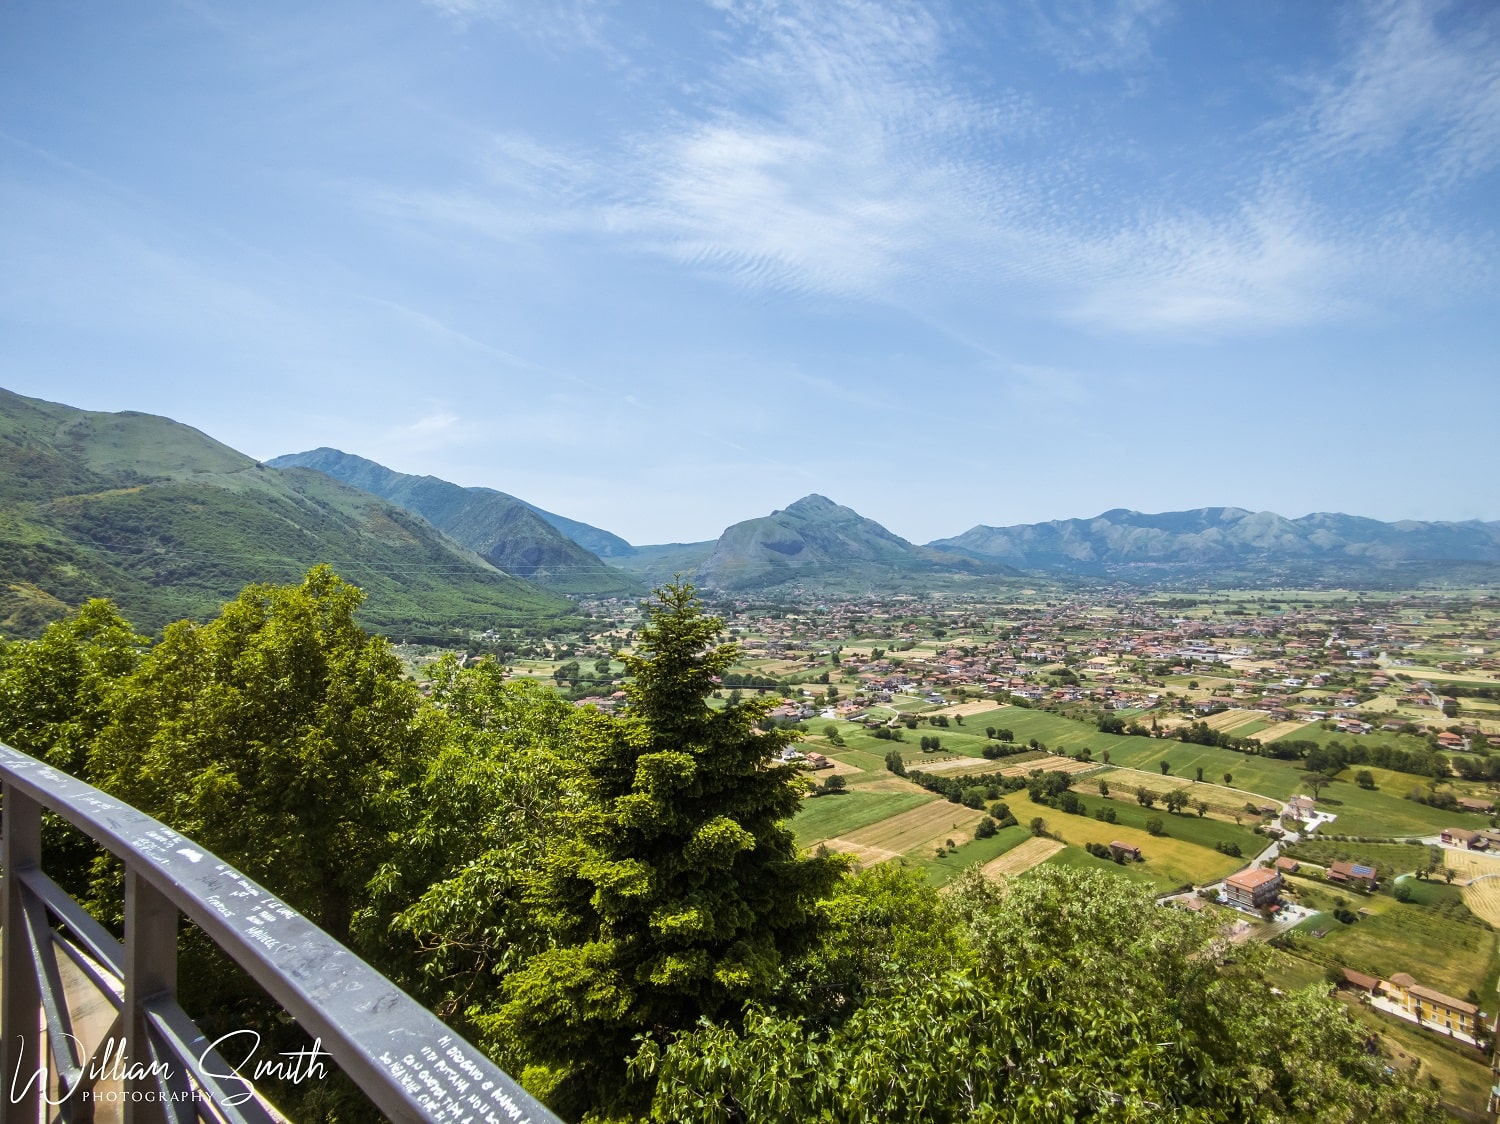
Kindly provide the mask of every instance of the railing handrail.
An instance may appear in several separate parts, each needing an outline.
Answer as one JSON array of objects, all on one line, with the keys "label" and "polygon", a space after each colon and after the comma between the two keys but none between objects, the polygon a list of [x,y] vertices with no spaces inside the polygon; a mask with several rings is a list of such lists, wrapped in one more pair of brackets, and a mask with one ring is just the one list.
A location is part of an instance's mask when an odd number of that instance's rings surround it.
[{"label": "railing handrail", "polygon": [[[370,965],[267,890],[184,835],[118,799],[35,758],[0,743],[0,781],[4,784],[7,854],[4,875],[7,923],[19,916],[8,903],[25,892],[12,861],[28,866],[27,846],[12,844],[13,793],[56,813],[125,862],[128,884],[133,874],[206,933],[321,1045],[382,1113],[393,1119],[488,1124],[541,1124],[558,1119],[498,1067]],[[131,962],[131,911],[127,902],[126,961]],[[6,1025],[0,1035],[8,1043],[18,1030]],[[7,950],[17,947],[7,932]],[[16,966],[5,964],[7,978]]]}]

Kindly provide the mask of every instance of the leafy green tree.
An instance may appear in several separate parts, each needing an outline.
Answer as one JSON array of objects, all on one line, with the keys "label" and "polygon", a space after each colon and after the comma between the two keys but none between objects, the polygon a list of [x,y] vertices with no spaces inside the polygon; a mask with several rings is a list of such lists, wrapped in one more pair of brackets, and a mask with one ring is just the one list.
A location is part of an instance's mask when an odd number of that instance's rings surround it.
[{"label": "leafy green tree", "polygon": [[364,593],[319,565],[298,586],[250,585],[207,625],[177,621],[114,693],[112,720],[95,741],[89,763],[97,784],[185,833],[271,888],[339,939],[350,940],[353,913],[365,899],[366,886],[411,818],[410,792],[425,765],[429,737],[418,716],[420,697],[385,640],[368,635],[353,619]]},{"label": "leafy green tree", "polygon": [[1162,775],[1167,775],[1170,770],[1169,761],[1163,760],[1159,763]]},{"label": "leafy green tree", "polygon": [[82,779],[88,779],[88,749],[110,718],[109,694],[116,684],[136,667],[146,640],[134,632],[109,601],[95,598],[64,619],[49,625],[38,639],[0,645],[0,741]]},{"label": "leafy green tree", "polygon": [[[50,624],[38,639],[0,645],[0,741],[81,779],[93,781],[88,755],[93,742],[112,717],[112,692],[137,667],[145,642],[106,600],[94,599],[63,620]],[[50,813],[44,815],[43,838],[48,873],[73,895],[82,897],[88,893],[89,871],[101,851],[89,839]]]},{"label": "leafy green tree", "polygon": [[[372,879],[413,826],[418,805],[413,797],[430,755],[432,731],[418,693],[386,641],[366,634],[353,619],[364,594],[323,565],[310,571],[299,585],[250,585],[206,625],[179,620],[110,694],[110,722],[96,737],[87,762],[95,783],[182,831],[271,889],[341,941],[356,944],[383,969],[401,972],[384,926],[356,924],[370,907]],[[197,930],[188,928],[180,939],[180,970],[185,1006],[200,1013],[211,1036],[242,1028],[256,1029],[271,1054],[308,1045],[249,980]],[[353,1088],[341,1079],[313,1089],[287,1085],[277,1097],[298,1117],[360,1119]],[[108,919],[120,920],[118,867],[99,864],[92,907]]]},{"label": "leafy green tree", "polygon": [[530,916],[523,897],[528,878],[550,848],[563,843],[577,798],[575,780],[585,745],[612,736],[612,722],[594,710],[576,708],[529,677],[506,681],[502,669],[489,660],[461,669],[450,655],[432,668],[434,709],[426,713],[439,744],[413,797],[421,815],[372,881],[373,904],[355,918],[366,948],[391,945],[388,929],[409,939],[391,958],[389,971],[465,1035],[477,1033],[469,1014],[498,1006],[503,979],[543,945],[546,935]]},{"label": "leafy green tree", "polygon": [[1372,790],[1376,788],[1376,782],[1374,776],[1370,770],[1363,769],[1356,772],[1355,779],[1358,786],[1362,788]]},{"label": "leafy green tree", "polygon": [[1163,796],[1163,802],[1169,812],[1176,814],[1181,812],[1187,805],[1189,801],[1188,793],[1183,789],[1171,790]]},{"label": "leafy green tree", "polygon": [[635,653],[627,657],[629,716],[616,720],[614,734],[586,748],[580,757],[579,805],[569,818],[569,840],[550,849],[531,881],[526,899],[551,943],[505,981],[505,1006],[479,1018],[481,1042],[521,1069],[527,1083],[567,1115],[631,1113],[646,1105],[651,1083],[627,1080],[626,1061],[638,1048],[637,1035],[663,1045],[704,1018],[737,1022],[746,1004],[773,995],[787,964],[808,948],[819,930],[819,906],[838,878],[845,860],[827,855],[803,858],[785,824],[799,807],[802,781],[799,767],[774,763],[794,735],[784,730],[757,730],[768,706],[760,700],[719,712],[706,705],[716,679],[735,661],[736,646],[716,643],[723,622],[705,614],[690,584],[669,584],[653,593]]},{"label": "leafy green tree", "polygon": [[1160,817],[1156,816],[1150,816],[1145,822],[1145,827],[1148,833],[1153,836],[1159,836],[1164,829],[1164,824]]},{"label": "leafy green tree", "polygon": [[1232,785],[1233,777],[1232,773],[1227,772],[1223,776],[1223,780],[1226,787]]},{"label": "leafy green tree", "polygon": [[1136,796],[1138,804],[1149,809],[1154,806],[1156,799],[1155,794],[1143,787],[1137,789]]}]

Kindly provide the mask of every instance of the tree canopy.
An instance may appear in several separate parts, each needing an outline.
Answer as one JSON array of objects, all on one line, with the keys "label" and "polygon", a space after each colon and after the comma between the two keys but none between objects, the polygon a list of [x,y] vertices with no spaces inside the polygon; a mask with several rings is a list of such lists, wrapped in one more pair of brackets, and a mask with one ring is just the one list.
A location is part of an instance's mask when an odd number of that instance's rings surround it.
[{"label": "tree canopy", "polygon": [[652,1119],[685,1122],[787,1120],[952,1122],[973,1120],[1280,1121],[1440,1121],[1434,1092],[1382,1073],[1379,1061],[1364,1052],[1364,1033],[1341,1006],[1316,987],[1287,996],[1275,996],[1259,976],[1263,947],[1228,946],[1211,920],[1156,906],[1150,890],[1104,873],[1043,866],[999,889],[971,871],[951,897],[949,926],[959,944],[934,957],[908,959],[889,973],[889,985],[835,1025],[759,1007],[738,1027],[707,1024],[663,1047],[648,1043],[635,1064],[659,1080]]}]

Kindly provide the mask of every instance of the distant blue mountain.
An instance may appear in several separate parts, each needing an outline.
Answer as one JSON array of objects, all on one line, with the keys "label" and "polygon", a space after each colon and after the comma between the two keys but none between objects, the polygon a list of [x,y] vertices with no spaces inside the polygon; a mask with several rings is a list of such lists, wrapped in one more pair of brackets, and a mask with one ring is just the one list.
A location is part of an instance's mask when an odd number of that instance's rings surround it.
[{"label": "distant blue mountain", "polygon": [[1291,520],[1272,512],[1252,512],[1231,506],[1152,514],[1116,508],[1091,519],[1073,519],[1002,527],[979,525],[962,534],[928,544],[936,550],[960,552],[1035,571],[1105,574],[1125,570],[1195,571],[1221,569],[1254,570],[1270,567],[1335,566],[1345,570],[1395,567],[1412,564],[1451,565],[1500,563],[1500,522],[1387,522],[1336,513],[1316,513]]}]

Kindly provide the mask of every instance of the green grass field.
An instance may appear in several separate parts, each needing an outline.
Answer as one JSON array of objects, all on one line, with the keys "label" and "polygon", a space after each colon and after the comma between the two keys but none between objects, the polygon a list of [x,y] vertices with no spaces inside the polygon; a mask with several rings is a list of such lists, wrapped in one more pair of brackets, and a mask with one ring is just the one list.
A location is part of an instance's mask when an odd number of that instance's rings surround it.
[{"label": "green grass field", "polygon": [[[1358,745],[1371,747],[1383,744],[1408,752],[1427,752],[1429,747],[1425,738],[1385,731],[1378,731],[1362,735],[1353,735],[1325,729],[1322,722],[1307,722],[1297,731],[1275,740],[1282,741],[1311,741],[1321,745],[1337,741],[1347,746]],[[1386,720],[1377,715],[1368,720],[1376,723]],[[1436,711],[1428,711],[1429,716],[1436,715]]]},{"label": "green grass field", "polygon": [[[1296,937],[1295,953],[1317,962],[1339,964],[1383,978],[1398,972],[1408,972],[1422,984],[1463,999],[1472,988],[1478,993],[1495,975],[1497,933],[1469,912],[1455,888],[1442,887],[1452,893],[1435,895],[1433,904],[1401,903],[1385,896],[1346,895],[1350,909],[1364,908],[1373,911],[1351,924],[1343,924],[1326,915],[1311,928],[1327,928],[1321,940],[1302,933]],[[1494,997],[1491,989],[1486,1001],[1493,1010]]]},{"label": "green grass field", "polygon": [[1025,743],[1034,737],[1050,748],[1067,756],[1086,746],[1092,750],[1095,760],[1099,760],[1102,750],[1109,749],[1113,757],[1119,753],[1162,744],[1149,738],[1104,734],[1092,725],[1041,711],[1011,706],[1004,706],[992,711],[974,714],[965,718],[965,729],[977,729],[982,738],[984,729],[991,725],[1012,730],[1018,742]]},{"label": "green grass field", "polygon": [[944,885],[971,865],[987,863],[1031,837],[1029,829],[1022,824],[1002,829],[988,839],[969,839],[959,845],[956,851],[939,858],[934,855],[922,855],[914,852],[902,857],[901,861],[922,870],[934,885]]},{"label": "green grass field", "polygon": [[1373,836],[1426,836],[1438,834],[1443,828],[1453,826],[1477,829],[1488,826],[1488,817],[1470,813],[1448,811],[1405,799],[1405,793],[1414,789],[1424,789],[1427,778],[1370,768],[1379,786],[1373,790],[1363,789],[1353,782],[1356,772],[1368,766],[1357,766],[1340,773],[1336,782],[1324,789],[1318,800],[1317,808],[1334,813],[1339,818],[1319,829],[1322,833]]},{"label": "green grass field", "polygon": [[1158,892],[1175,889],[1177,884],[1163,878],[1155,871],[1148,869],[1149,863],[1135,863],[1117,864],[1111,860],[1097,858],[1078,846],[1067,846],[1061,851],[1047,859],[1045,863],[1069,868],[1100,871],[1149,885]]},{"label": "green grass field", "polygon": [[870,825],[939,798],[926,792],[871,792],[854,789],[841,795],[805,798],[801,809],[790,824],[800,846],[810,846],[825,839],[836,838],[862,827]]},{"label": "green grass field", "polygon": [[[981,726],[977,735],[965,728],[952,725],[946,729],[938,727],[930,728],[924,724],[916,730],[901,729],[903,740],[898,742],[877,738],[858,724],[837,723],[846,746],[876,755],[882,764],[886,753],[893,749],[900,751],[908,764],[921,758],[920,740],[924,737],[936,736],[940,739],[943,752],[980,758],[987,742]],[[827,723],[818,722],[812,728],[818,732]]]},{"label": "green grass field", "polygon": [[1145,820],[1154,816],[1161,819],[1164,825],[1164,836],[1212,849],[1220,842],[1238,843],[1247,861],[1266,846],[1270,840],[1254,834],[1248,827],[1241,827],[1223,820],[1199,817],[1191,811],[1173,815],[1159,805],[1148,810],[1130,796],[1102,797],[1085,793],[1083,797],[1091,819],[1096,810],[1107,806],[1115,810],[1118,823],[1145,831]]},{"label": "green grass field", "polygon": [[1233,776],[1232,786],[1283,801],[1302,790],[1301,771],[1295,763],[1241,753],[1221,748],[1195,745],[1164,739],[1129,739],[1135,743],[1122,750],[1112,752],[1111,764],[1142,769],[1148,772],[1160,772],[1159,763],[1166,760],[1170,775],[1188,780],[1195,778],[1197,768],[1203,768],[1205,781],[1219,784],[1226,772]]}]

